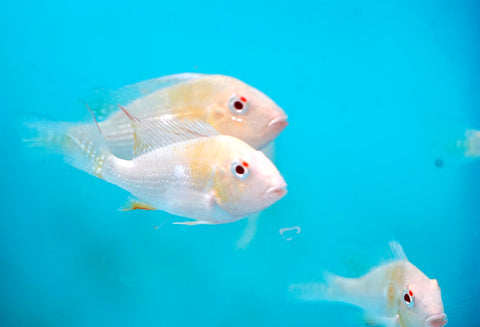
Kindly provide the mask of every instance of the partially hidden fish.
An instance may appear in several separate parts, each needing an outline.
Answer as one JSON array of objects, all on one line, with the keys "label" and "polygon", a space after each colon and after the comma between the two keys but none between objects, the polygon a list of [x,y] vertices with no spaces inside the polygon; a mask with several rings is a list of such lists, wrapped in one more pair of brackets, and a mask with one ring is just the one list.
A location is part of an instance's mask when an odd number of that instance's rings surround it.
[{"label": "partially hidden fish", "polygon": [[396,242],[391,242],[390,246],[395,256],[394,260],[373,269],[365,275],[358,278],[346,278],[327,273],[325,277],[325,283],[319,283],[297,284],[291,285],[290,290],[297,298],[308,301],[322,300],[348,303],[360,307],[366,311],[367,321],[371,324],[392,327],[443,327],[447,322],[447,317],[444,311],[440,288],[437,280],[429,278],[408,260],[401,246]]},{"label": "partially hidden fish", "polygon": [[164,119],[143,121],[129,113],[126,109],[122,108],[124,114],[131,125],[133,144],[133,159],[122,159],[111,153],[104,138],[102,127],[95,123],[79,125],[72,135],[70,123],[51,123],[39,122],[30,126],[37,131],[37,136],[29,140],[30,145],[47,147],[62,153],[71,165],[128,191],[135,197],[124,209],[162,210],[172,214],[196,220],[183,224],[218,224],[232,222],[267,208],[286,194],[286,183],[272,162],[261,152],[253,148],[241,140],[231,136],[221,135],[205,122],[198,120],[186,120]]},{"label": "partially hidden fish", "polygon": [[467,130],[465,133],[465,138],[463,143],[460,143],[460,146],[464,149],[466,158],[467,157],[480,157],[480,131],[476,130]]},{"label": "partially hidden fish", "polygon": [[[235,78],[223,75],[211,75],[205,74],[183,73],[149,80],[130,85],[113,92],[100,92],[96,100],[89,101],[96,116],[101,118],[100,126],[112,153],[119,157],[127,159],[132,157],[132,148],[134,143],[132,126],[127,117],[118,109],[117,104],[125,107],[127,111],[144,121],[151,120],[160,120],[166,118],[174,118],[178,120],[201,120],[209,124],[221,134],[235,136],[257,149],[263,148],[278,136],[288,124],[285,112],[273,101],[263,93],[249,85]],[[70,134],[74,134],[76,129],[82,130],[83,126],[73,126]]]}]

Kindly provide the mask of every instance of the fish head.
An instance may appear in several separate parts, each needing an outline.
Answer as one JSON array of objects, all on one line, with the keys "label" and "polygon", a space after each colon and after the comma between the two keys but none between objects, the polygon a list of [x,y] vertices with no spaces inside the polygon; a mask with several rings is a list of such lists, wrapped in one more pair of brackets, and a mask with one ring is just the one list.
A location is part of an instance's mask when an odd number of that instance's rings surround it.
[{"label": "fish head", "polygon": [[272,100],[267,95],[235,78],[221,75],[214,75],[210,78],[218,85],[218,92],[215,100],[210,107],[210,124],[222,134],[238,137],[256,149],[260,149],[276,138],[285,128],[288,125],[287,116],[283,110]]},{"label": "fish head", "polygon": [[258,212],[268,207],[286,195],[287,191],[287,184],[273,163],[260,151],[254,149],[240,139],[229,136],[220,136],[224,141],[222,155],[222,160],[218,168],[214,185],[215,196],[220,207],[231,215],[239,219]]},{"label": "fish head", "polygon": [[447,317],[444,311],[443,303],[441,297],[441,291],[437,280],[428,278],[419,271],[423,275],[418,277],[410,284],[406,285],[400,294],[398,299],[399,305],[399,318],[402,326],[414,327],[442,327],[447,324]]}]

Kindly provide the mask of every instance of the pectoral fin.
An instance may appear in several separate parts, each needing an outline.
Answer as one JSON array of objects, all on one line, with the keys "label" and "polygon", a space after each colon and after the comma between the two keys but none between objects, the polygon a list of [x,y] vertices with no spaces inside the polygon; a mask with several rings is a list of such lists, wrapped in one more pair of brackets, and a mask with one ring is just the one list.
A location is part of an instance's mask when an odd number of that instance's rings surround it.
[{"label": "pectoral fin", "polygon": [[246,249],[250,243],[253,239],[257,230],[258,221],[259,215],[260,217],[259,213],[257,213],[247,218],[247,224],[240,239],[236,242],[236,247],[239,249]]},{"label": "pectoral fin", "polygon": [[213,210],[216,204],[216,200],[215,196],[211,193],[205,193],[197,191],[187,188],[173,188],[164,193],[164,197],[165,201],[169,206],[171,208],[180,209],[186,214],[193,214],[199,211],[206,211],[208,212]]},{"label": "pectoral fin", "polygon": [[367,325],[372,326],[397,327],[399,327],[399,321],[398,316],[393,317],[377,316],[366,313],[364,317],[364,320]]}]

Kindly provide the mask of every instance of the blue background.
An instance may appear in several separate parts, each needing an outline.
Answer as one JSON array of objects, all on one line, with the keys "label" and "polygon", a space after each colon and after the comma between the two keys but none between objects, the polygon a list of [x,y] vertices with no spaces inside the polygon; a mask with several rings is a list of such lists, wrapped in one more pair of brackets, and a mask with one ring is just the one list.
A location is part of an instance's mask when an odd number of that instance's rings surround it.
[{"label": "blue background", "polygon": [[[410,260],[430,277],[439,279],[450,326],[477,326],[479,302],[480,162],[463,158],[455,143],[468,128],[480,128],[479,2],[473,1],[241,1],[176,1],[172,2],[120,1],[0,1],[0,84],[1,106],[0,133],[2,138],[0,240],[0,326],[363,326],[361,310],[343,304],[293,301],[288,294],[288,284],[319,280],[324,270],[355,277],[387,258],[388,241],[395,239],[403,245]],[[224,225],[188,227],[162,224],[169,216],[159,212],[117,212],[127,197],[126,192],[65,165],[60,158],[36,156],[23,149],[17,127],[22,113],[39,114],[57,120],[79,121],[86,113],[80,100],[95,87],[116,88],[143,80],[180,72],[218,73],[235,76],[265,92],[288,112],[290,124],[278,139],[276,164],[289,184],[289,194],[262,214],[256,235],[249,247],[241,251],[235,247],[247,221]],[[299,225],[302,231],[289,242],[278,230]],[[434,165],[438,158],[445,164],[440,168]]]}]

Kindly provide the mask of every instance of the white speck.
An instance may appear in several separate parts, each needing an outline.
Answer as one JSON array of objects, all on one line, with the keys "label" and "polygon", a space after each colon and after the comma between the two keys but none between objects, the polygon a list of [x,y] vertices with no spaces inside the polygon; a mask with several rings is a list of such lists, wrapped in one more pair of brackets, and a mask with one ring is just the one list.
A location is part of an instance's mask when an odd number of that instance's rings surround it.
[{"label": "white speck", "polygon": [[175,167],[175,171],[174,173],[176,178],[181,178],[185,176],[185,167],[180,165],[179,165]]},{"label": "white speck", "polygon": [[293,226],[295,227],[287,228],[283,228],[279,230],[280,235],[287,241],[291,241],[292,240],[301,232],[301,228],[298,226]]}]

